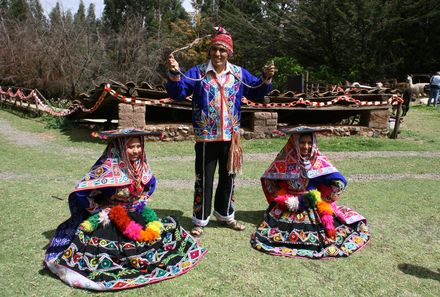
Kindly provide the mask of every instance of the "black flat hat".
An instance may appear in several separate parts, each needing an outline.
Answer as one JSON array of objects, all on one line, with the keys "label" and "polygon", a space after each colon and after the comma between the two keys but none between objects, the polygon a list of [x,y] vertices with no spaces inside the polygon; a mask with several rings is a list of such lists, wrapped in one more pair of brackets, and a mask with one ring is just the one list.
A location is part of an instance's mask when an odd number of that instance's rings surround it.
[{"label": "black flat hat", "polygon": [[331,130],[328,128],[316,127],[302,126],[298,126],[298,127],[287,129],[280,130],[284,133],[287,134],[304,134],[320,132]]},{"label": "black flat hat", "polygon": [[112,139],[122,137],[144,136],[154,136],[161,137],[163,133],[159,132],[149,132],[137,129],[132,128],[128,128],[126,129],[111,130],[103,131],[99,132],[99,136],[97,136],[101,139]]}]

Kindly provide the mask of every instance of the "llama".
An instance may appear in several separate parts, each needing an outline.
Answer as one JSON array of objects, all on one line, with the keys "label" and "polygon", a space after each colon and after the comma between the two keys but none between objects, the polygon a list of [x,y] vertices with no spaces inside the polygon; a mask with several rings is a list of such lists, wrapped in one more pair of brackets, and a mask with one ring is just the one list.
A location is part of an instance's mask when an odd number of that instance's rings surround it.
[{"label": "llama", "polygon": [[420,103],[420,101],[419,96],[424,94],[424,88],[427,83],[419,83],[413,84],[412,75],[408,75],[407,78],[408,84],[409,82],[409,87],[414,95],[416,96],[416,103]]}]

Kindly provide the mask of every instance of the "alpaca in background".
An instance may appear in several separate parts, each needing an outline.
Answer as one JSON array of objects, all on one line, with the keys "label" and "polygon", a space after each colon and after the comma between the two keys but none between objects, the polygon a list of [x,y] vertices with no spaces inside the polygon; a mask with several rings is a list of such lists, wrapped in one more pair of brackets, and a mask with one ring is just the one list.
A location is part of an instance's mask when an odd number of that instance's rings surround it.
[{"label": "alpaca in background", "polygon": [[412,94],[416,96],[416,103],[420,103],[420,101],[419,96],[424,94],[424,88],[427,83],[419,83],[413,84],[413,82],[412,75],[408,75],[407,78],[408,84],[409,82],[409,87],[411,90]]}]

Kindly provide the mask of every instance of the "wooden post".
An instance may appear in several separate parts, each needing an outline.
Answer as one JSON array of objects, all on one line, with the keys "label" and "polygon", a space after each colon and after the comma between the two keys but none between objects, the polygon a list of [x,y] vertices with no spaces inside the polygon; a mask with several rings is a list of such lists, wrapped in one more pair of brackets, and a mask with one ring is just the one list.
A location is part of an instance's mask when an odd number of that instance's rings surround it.
[{"label": "wooden post", "polygon": [[35,101],[36,111],[36,115],[39,116],[40,116],[40,113],[38,104],[36,100]]},{"label": "wooden post", "polygon": [[[37,96],[41,96],[39,97],[42,102],[44,100],[46,103],[47,101],[45,97],[44,97],[38,89],[35,89],[37,93]],[[42,113],[40,113],[37,101],[35,99],[36,110],[37,108],[37,114],[38,116],[43,115],[43,110],[40,112]]]},{"label": "wooden post", "polygon": [[309,73],[307,70],[305,73],[305,90],[306,96],[310,96],[308,95],[312,92],[309,91]]},{"label": "wooden post", "polygon": [[399,102],[397,107],[396,116],[396,120],[393,131],[390,138],[395,139],[397,139],[398,134],[400,126],[401,110],[401,105],[403,105]]}]

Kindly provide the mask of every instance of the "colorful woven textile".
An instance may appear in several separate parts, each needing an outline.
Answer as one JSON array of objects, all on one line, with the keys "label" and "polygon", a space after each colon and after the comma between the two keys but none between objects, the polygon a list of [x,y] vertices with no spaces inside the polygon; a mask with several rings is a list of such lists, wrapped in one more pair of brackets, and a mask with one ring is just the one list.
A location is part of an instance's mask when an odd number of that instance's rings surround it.
[{"label": "colorful woven textile", "polygon": [[[258,101],[262,101],[264,97],[271,89],[271,84],[262,84],[264,78],[257,78],[251,74],[244,68],[228,63],[229,67],[228,71],[224,80],[220,85],[216,79],[215,74],[211,71],[207,71],[207,64],[196,65],[187,71],[184,76],[176,80],[169,79],[166,85],[167,92],[172,99],[178,101],[186,100],[187,97],[192,95],[192,120],[196,141],[200,142],[221,141],[231,141],[232,133],[238,131],[240,127],[241,111],[242,100],[243,96],[251,100]],[[246,85],[259,87],[255,89],[250,88]]]},{"label": "colorful woven textile", "polygon": [[334,240],[330,239],[327,235],[316,211],[312,210],[297,212],[291,212],[286,210],[275,204],[274,204],[265,212],[265,219],[251,236],[251,243],[252,247],[267,254],[279,256],[318,259],[345,257],[349,256],[363,247],[367,244],[370,238],[370,231],[365,219],[360,215],[351,209],[344,207],[338,207],[338,211],[343,217],[336,216],[334,222],[336,230],[336,236]]},{"label": "colorful woven textile", "polygon": [[[145,285],[179,276],[193,268],[206,252],[193,237],[181,227],[173,217],[166,217],[159,220],[154,211],[146,207],[147,200],[154,192],[156,180],[151,171],[146,158],[143,143],[143,135],[128,133],[129,134],[110,138],[110,142],[101,157],[79,183],[69,197],[70,218],[59,226],[46,252],[45,265],[62,280],[71,286],[100,291],[125,289]],[[133,136],[140,139],[142,155],[130,160],[127,148]]]},{"label": "colorful woven textile", "polygon": [[[120,187],[132,184],[128,170],[127,164],[122,159],[119,152],[111,142],[107,147],[100,159],[94,164],[90,170],[75,187],[73,192],[106,187]],[[153,176],[152,172],[145,157],[144,161],[146,165],[141,174],[141,182],[145,185]]]},{"label": "colorful woven textile", "polygon": [[[366,219],[355,211],[346,207],[335,205],[337,200],[347,184],[346,180],[330,162],[327,157],[319,152],[315,135],[313,131],[307,131],[306,134],[312,136],[310,153],[305,156],[301,155],[299,147],[302,133],[294,133],[261,178],[262,187],[269,205],[265,213],[264,220],[251,236],[251,245],[258,250],[273,255],[319,259],[334,257],[346,257],[359,250],[369,242],[370,234]],[[311,203],[310,196],[319,197]],[[310,195],[318,192],[318,196]]]},{"label": "colorful woven textile", "polygon": [[[196,240],[178,224],[174,217],[164,217],[161,221],[164,226],[160,239],[150,242],[139,242],[127,240],[117,229],[113,224],[99,227],[91,233],[86,233],[78,228],[74,238],[68,248],[55,259],[46,263],[49,269],[70,286],[101,291],[126,289],[153,283],[176,277],[189,271],[201,260],[207,251],[199,246]],[[143,223],[140,215],[135,212],[130,214],[134,220]]]}]

